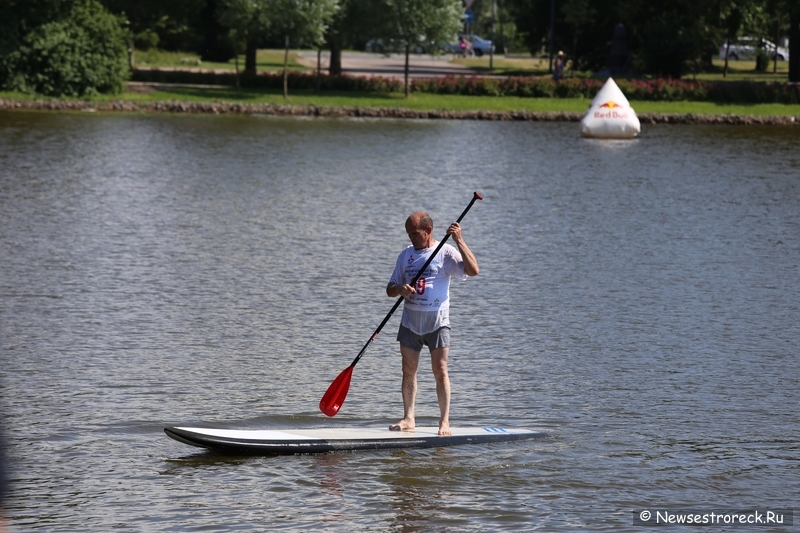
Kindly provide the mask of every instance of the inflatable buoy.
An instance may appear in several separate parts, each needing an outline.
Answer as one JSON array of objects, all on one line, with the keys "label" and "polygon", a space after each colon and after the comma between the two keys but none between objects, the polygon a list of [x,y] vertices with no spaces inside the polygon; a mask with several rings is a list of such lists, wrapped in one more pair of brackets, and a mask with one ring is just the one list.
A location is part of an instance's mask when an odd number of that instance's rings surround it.
[{"label": "inflatable buoy", "polygon": [[612,78],[609,78],[593,100],[588,111],[581,121],[581,135],[585,137],[621,139],[634,138],[641,130],[639,119],[622,92]]}]

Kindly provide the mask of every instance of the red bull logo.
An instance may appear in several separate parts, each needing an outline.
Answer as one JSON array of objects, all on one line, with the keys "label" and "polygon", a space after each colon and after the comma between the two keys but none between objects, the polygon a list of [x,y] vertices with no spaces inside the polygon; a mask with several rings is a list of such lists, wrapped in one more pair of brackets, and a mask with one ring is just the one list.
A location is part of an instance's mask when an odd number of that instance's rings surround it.
[{"label": "red bull logo", "polygon": [[623,119],[628,118],[628,113],[622,109],[626,107],[610,100],[598,106],[598,107],[594,114],[594,118],[605,119]]}]

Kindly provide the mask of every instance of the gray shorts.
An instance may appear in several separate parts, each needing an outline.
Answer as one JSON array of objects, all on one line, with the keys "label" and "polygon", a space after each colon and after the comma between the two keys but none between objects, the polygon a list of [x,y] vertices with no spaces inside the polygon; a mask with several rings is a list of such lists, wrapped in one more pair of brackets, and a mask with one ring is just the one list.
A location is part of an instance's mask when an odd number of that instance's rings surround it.
[{"label": "gray shorts", "polygon": [[427,346],[431,349],[442,348],[450,348],[450,327],[444,326],[433,332],[423,335],[417,335],[409,329],[401,325],[398,332],[397,339],[402,346],[412,349],[416,351],[421,351],[423,346]]}]

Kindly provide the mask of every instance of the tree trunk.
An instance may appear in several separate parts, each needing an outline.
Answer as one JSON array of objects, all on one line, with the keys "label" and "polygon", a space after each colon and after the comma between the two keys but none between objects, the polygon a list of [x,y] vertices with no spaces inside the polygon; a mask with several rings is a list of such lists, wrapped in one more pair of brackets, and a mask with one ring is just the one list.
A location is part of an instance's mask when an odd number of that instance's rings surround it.
[{"label": "tree trunk", "polygon": [[132,71],[135,66],[135,44],[134,37],[136,25],[135,26],[136,18],[136,6],[130,3],[129,3],[126,10],[128,21],[128,26],[130,33],[129,45],[128,50],[129,67]]},{"label": "tree trunk", "polygon": [[132,71],[135,67],[135,47],[134,40],[135,39],[131,38],[129,43],[128,54],[129,63],[129,67]]},{"label": "tree trunk", "polygon": [[491,25],[491,37],[492,45],[490,49],[490,59],[489,66],[490,70],[493,70],[493,58],[496,40],[495,30],[496,12],[496,0],[492,0]]},{"label": "tree trunk", "polygon": [[775,43],[776,47],[773,60],[773,74],[777,73],[778,52],[777,49],[778,44],[780,41],[780,17],[776,25],[776,36]]},{"label": "tree trunk", "polygon": [[551,73],[553,72],[554,51],[555,26],[555,0],[551,0],[550,20],[549,41],[549,65],[548,72]]},{"label": "tree trunk", "polygon": [[340,43],[333,38],[330,42],[330,54],[329,71],[329,75],[341,75],[342,73],[341,59],[342,49],[341,43]]},{"label": "tree trunk", "polygon": [[578,30],[576,28],[573,40],[572,59],[571,67],[570,71],[574,72],[576,63],[577,53]]},{"label": "tree trunk", "polygon": [[729,62],[730,42],[730,38],[729,38],[727,39],[726,40],[726,50],[724,63],[723,74],[723,78],[726,78],[728,71]]},{"label": "tree trunk", "polygon": [[404,76],[405,98],[408,98],[410,94],[409,73],[409,67],[410,45],[406,43],[405,57]]},{"label": "tree trunk", "polygon": [[244,70],[245,74],[255,76],[256,74],[256,64],[257,42],[255,39],[252,39],[247,42],[246,46],[245,57],[245,68]]},{"label": "tree trunk", "polygon": [[501,50],[504,56],[508,53],[506,46],[504,31],[504,25],[502,17],[502,9],[499,8],[498,13],[498,21],[500,29],[500,36]]},{"label": "tree trunk", "polygon": [[238,50],[235,54],[235,85],[237,93],[240,89],[240,77],[239,66],[238,55],[239,57]]},{"label": "tree trunk", "polygon": [[321,47],[319,48],[318,49],[317,60],[316,83],[316,92],[319,93],[320,91],[320,87],[321,65],[321,51],[322,51]]},{"label": "tree trunk", "polygon": [[285,50],[283,72],[283,94],[285,99],[289,98],[288,97],[288,66],[289,44],[289,37],[290,36],[286,35],[285,40]]},{"label": "tree trunk", "polygon": [[800,83],[800,7],[795,7],[790,17],[789,44],[789,82]]}]

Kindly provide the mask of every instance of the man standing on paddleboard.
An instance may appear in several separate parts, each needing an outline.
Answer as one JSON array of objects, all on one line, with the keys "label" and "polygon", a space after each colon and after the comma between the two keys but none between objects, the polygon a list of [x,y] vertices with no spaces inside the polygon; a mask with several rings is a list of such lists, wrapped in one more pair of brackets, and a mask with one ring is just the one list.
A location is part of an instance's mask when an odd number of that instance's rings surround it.
[{"label": "man standing on paddleboard", "polygon": [[452,434],[449,426],[450,384],[447,364],[450,342],[449,299],[450,278],[464,280],[469,276],[476,276],[480,272],[477,260],[463,239],[461,225],[457,222],[451,224],[447,232],[455,242],[457,247],[445,244],[413,287],[407,284],[415,278],[437,245],[433,237],[433,221],[427,213],[417,212],[408,217],[404,226],[412,244],[401,252],[386,291],[390,298],[401,296],[405,299],[403,313],[397,339],[400,344],[402,360],[402,395],[405,415],[401,421],[390,426],[390,430],[411,430],[415,428],[415,398],[417,390],[417,373],[422,346],[429,346],[440,411],[439,435],[448,436]]}]

